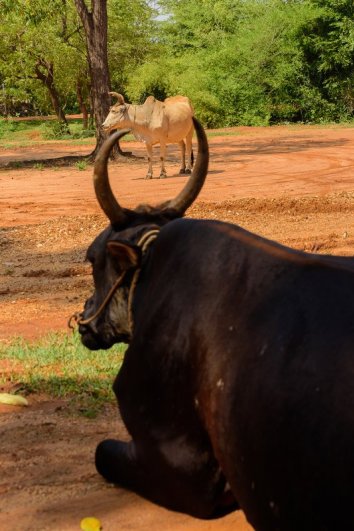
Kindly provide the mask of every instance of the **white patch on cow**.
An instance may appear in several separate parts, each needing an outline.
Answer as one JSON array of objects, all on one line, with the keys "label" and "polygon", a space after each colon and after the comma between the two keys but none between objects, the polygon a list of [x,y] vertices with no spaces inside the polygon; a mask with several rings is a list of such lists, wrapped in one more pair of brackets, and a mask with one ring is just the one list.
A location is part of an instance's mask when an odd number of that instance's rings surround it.
[{"label": "white patch on cow", "polygon": [[230,332],[234,330],[234,326],[232,324],[230,327],[229,325],[229,330]]},{"label": "white patch on cow", "polygon": [[268,347],[268,344],[267,343],[263,345],[259,353],[259,356],[262,357],[265,353]]},{"label": "white patch on cow", "polygon": [[220,378],[217,382],[216,386],[221,390],[223,390],[224,387],[224,383],[223,379]]},{"label": "white patch on cow", "polygon": [[224,488],[224,491],[225,493],[229,491],[231,491],[231,487],[229,483],[227,481]]},{"label": "white patch on cow", "polygon": [[275,502],[270,500],[269,505],[274,515],[277,517],[279,516],[279,508]]},{"label": "white patch on cow", "polygon": [[203,466],[208,462],[209,458],[208,452],[199,453],[194,446],[189,444],[185,436],[181,436],[169,441],[165,441],[160,444],[160,451],[167,463],[174,468],[183,468],[192,472]]},{"label": "white patch on cow", "polygon": [[195,397],[194,402],[196,408],[200,407],[199,406],[199,401],[197,397]]}]

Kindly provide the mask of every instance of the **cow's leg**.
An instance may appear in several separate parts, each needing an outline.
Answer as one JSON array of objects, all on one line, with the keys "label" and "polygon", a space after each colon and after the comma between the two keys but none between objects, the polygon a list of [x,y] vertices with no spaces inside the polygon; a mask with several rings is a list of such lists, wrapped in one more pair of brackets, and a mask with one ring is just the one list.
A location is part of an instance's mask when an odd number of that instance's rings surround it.
[{"label": "cow's leg", "polygon": [[186,174],[190,174],[192,170],[193,163],[192,162],[192,141],[194,129],[193,126],[190,131],[188,133],[186,137],[186,168],[185,172]]},{"label": "cow's leg", "polygon": [[181,154],[181,165],[179,173],[181,174],[185,174],[186,170],[186,163],[185,159],[186,149],[185,143],[183,140],[179,142],[179,143]]},{"label": "cow's leg", "polygon": [[238,505],[227,485],[224,476],[214,462],[207,461],[205,451],[195,456],[191,463],[190,447],[185,455],[183,445],[179,440],[171,449],[171,455],[165,455],[166,448],[162,452],[157,449],[151,450],[141,449],[132,441],[128,443],[115,440],[105,440],[98,445],[96,452],[96,467],[99,473],[108,481],[134,491],[152,501],[170,509],[187,513],[200,518],[217,518],[237,509]]},{"label": "cow's leg", "polygon": [[166,149],[166,145],[165,143],[161,143],[160,146],[160,155],[161,167],[160,178],[165,178],[167,175],[165,167]]},{"label": "cow's leg", "polygon": [[152,144],[146,143],[146,147],[148,155],[148,171],[146,177],[146,179],[150,179],[153,178],[153,169],[152,165],[153,157],[153,149]]}]

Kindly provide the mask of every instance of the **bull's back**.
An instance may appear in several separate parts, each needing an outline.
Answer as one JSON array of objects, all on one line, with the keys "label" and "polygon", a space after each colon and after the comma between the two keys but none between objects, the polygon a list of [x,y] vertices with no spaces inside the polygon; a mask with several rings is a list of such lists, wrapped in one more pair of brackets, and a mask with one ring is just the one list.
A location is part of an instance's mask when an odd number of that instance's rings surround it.
[{"label": "bull's back", "polygon": [[[219,312],[209,324],[215,331],[205,331],[205,337],[211,337],[208,363],[211,368],[211,379],[204,393],[209,396],[208,411],[214,412],[211,419],[206,419],[217,457],[237,499],[256,528],[287,531],[354,529],[352,510],[354,495],[354,275],[351,270],[301,256],[277,257],[277,248],[260,254],[250,248],[245,254],[244,271],[240,266],[239,287],[225,275],[217,281],[229,284],[229,296],[219,286],[223,299]],[[242,245],[238,252],[243,254]]]},{"label": "bull's back", "polygon": [[195,114],[189,98],[182,96],[174,96],[166,99],[164,102],[165,124],[166,130],[166,137],[168,142],[178,142],[186,138],[193,128],[192,116]]},{"label": "bull's back", "polygon": [[[193,350],[189,354],[198,370],[197,406],[210,437],[217,458],[238,500],[253,525],[259,530],[302,531],[354,529],[351,507],[354,501],[354,271],[350,260],[314,257],[286,249],[248,234],[229,225],[188,221],[170,237],[176,249],[183,249],[183,258],[176,251],[174,283],[179,296],[174,295],[174,308],[165,309],[170,316],[177,311],[180,330],[193,330]],[[176,300],[182,305],[177,309]]]}]

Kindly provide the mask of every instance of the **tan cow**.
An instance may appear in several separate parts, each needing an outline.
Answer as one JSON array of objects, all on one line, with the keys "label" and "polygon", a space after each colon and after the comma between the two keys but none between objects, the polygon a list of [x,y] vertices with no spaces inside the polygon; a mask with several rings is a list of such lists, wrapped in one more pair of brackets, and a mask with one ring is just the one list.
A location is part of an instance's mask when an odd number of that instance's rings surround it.
[{"label": "tan cow", "polygon": [[194,111],[190,100],[184,96],[175,96],[167,98],[162,102],[149,95],[143,105],[135,105],[127,104],[121,94],[110,91],[110,95],[117,97],[117,102],[111,107],[110,111],[102,125],[103,129],[107,131],[115,129],[131,128],[137,139],[145,143],[148,154],[148,171],[146,178],[153,178],[152,159],[153,145],[160,144],[160,151],[161,169],[160,178],[166,177],[165,161],[166,151],[166,145],[172,143],[179,143],[181,151],[181,165],[180,174],[190,174],[192,165],[192,140],[194,128],[192,118]]}]

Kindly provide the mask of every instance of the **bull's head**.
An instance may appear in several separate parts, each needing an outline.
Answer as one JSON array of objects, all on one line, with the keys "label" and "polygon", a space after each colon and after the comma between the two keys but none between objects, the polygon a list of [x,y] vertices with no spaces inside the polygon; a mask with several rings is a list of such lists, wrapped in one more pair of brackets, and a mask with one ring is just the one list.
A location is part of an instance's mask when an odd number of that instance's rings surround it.
[{"label": "bull's head", "polygon": [[108,131],[119,128],[119,124],[125,120],[127,108],[123,95],[113,92],[109,92],[110,95],[117,98],[117,102],[111,106],[108,114],[101,126],[104,131]]},{"label": "bull's head", "polygon": [[208,166],[208,143],[203,129],[197,120],[193,119],[198,139],[198,154],[192,174],[183,189],[175,198],[155,207],[140,205],[134,210],[122,208],[114,196],[108,180],[107,162],[112,148],[119,138],[126,134],[127,130],[120,131],[113,134],[105,141],[96,159],[94,170],[94,184],[97,200],[111,223],[94,241],[88,249],[87,258],[92,263],[95,292],[86,302],[83,313],[76,317],[83,342],[89,349],[108,348],[117,342],[130,342],[132,331],[131,313],[134,284],[138,281],[136,274],[144,265],[145,261],[149,259],[149,251],[143,252],[149,238],[156,236],[156,232],[164,225],[174,219],[182,216],[198,195],[206,178]]}]

